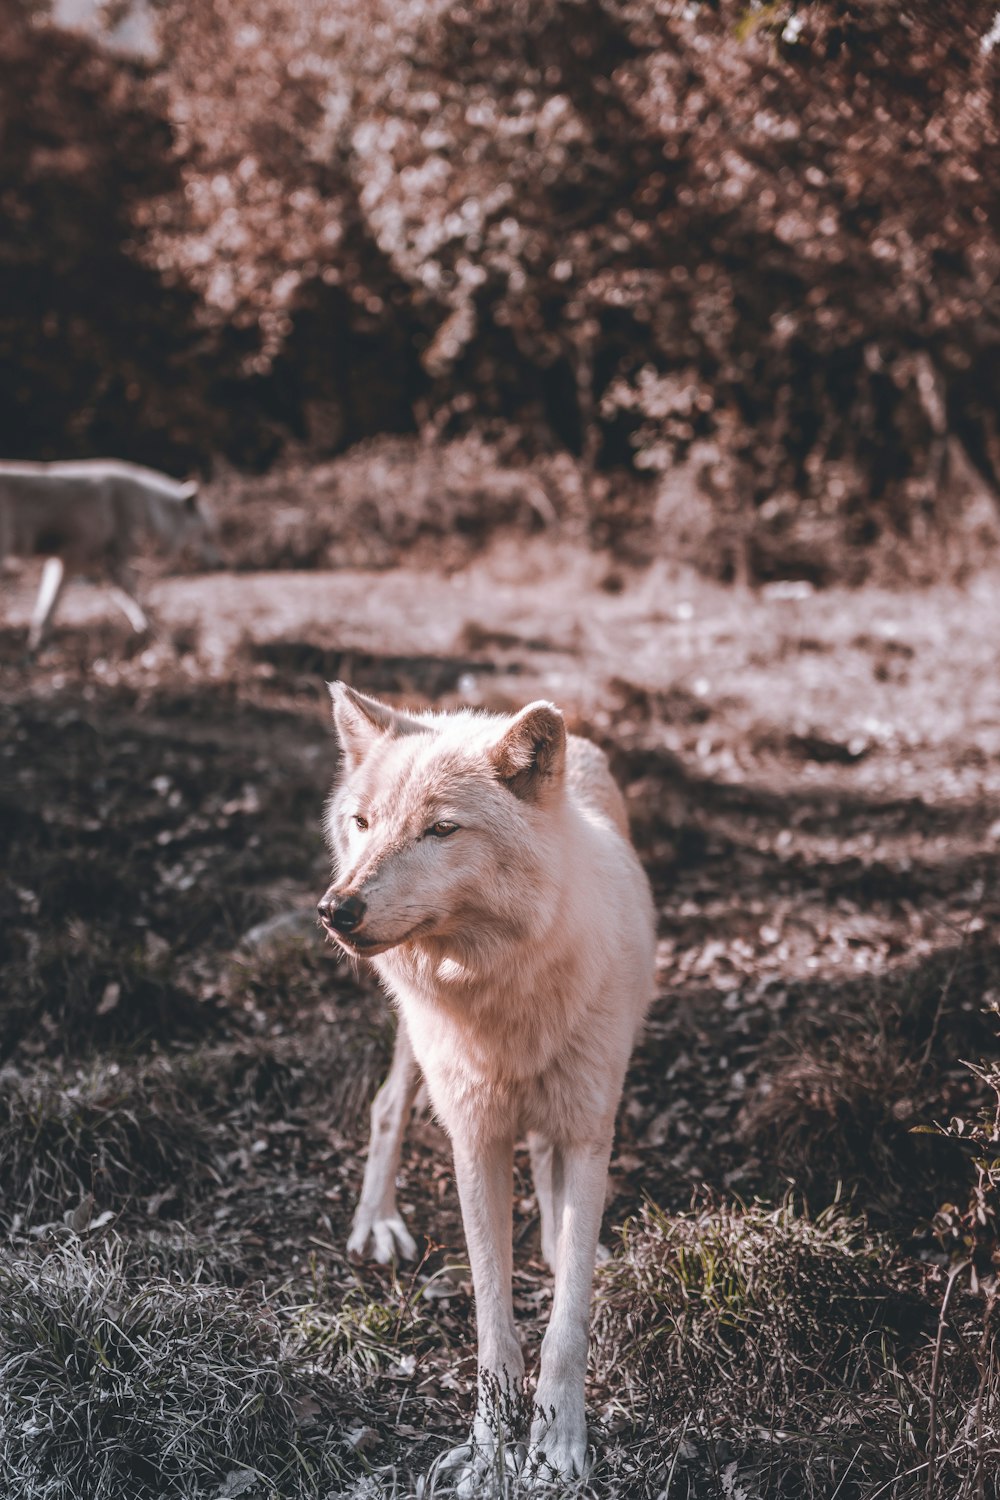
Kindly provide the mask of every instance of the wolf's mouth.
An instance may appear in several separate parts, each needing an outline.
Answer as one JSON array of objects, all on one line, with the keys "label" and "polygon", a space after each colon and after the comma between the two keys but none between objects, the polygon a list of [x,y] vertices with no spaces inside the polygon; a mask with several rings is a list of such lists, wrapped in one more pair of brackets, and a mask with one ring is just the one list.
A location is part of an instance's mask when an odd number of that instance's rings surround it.
[{"label": "wolf's mouth", "polygon": [[430,924],[425,921],[398,937],[386,940],[369,937],[357,933],[345,934],[337,931],[328,923],[324,921],[322,925],[325,932],[339,944],[345,951],[353,956],[370,957],[397,947],[411,939]]},{"label": "wolf's mouth", "polygon": [[348,935],[332,932],[330,933],[346,950],[362,953],[366,953],[378,948],[380,949],[394,945],[389,943],[381,943],[377,940],[360,936]]}]

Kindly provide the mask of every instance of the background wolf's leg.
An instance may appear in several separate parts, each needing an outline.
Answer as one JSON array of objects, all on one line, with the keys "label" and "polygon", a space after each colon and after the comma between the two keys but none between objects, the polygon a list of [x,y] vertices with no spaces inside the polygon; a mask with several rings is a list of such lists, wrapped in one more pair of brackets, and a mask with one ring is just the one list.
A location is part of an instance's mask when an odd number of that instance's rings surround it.
[{"label": "background wolf's leg", "polygon": [[111,598],[125,616],[135,633],[140,634],[150,630],[150,622],[137,599],[135,581],[130,569],[120,563],[114,570],[112,583],[110,587]]},{"label": "background wolf's leg", "polygon": [[523,1379],[523,1358],[515,1327],[512,1302],[512,1245],[513,1139],[470,1142],[467,1150],[456,1138],[454,1155],[457,1181],[474,1286],[478,1343],[478,1397],[470,1449],[456,1449],[449,1461],[468,1460],[459,1482],[458,1494],[473,1493],[479,1480],[495,1463],[499,1446],[503,1444],[506,1457],[513,1458],[513,1449],[507,1447],[511,1427],[516,1426]]},{"label": "background wolf's leg", "polygon": [[536,1133],[528,1135],[528,1142],[536,1197],[539,1205],[542,1255],[551,1269],[555,1270],[556,1258],[556,1236],[560,1210],[553,1197],[553,1145],[546,1138]]},{"label": "background wolf's leg", "polygon": [[43,569],[41,581],[29,629],[28,646],[29,652],[34,653],[38,650],[46,635],[65,582],[65,568],[62,560],[59,556],[46,559]]},{"label": "background wolf's leg", "polygon": [[135,598],[119,585],[113,583],[109,590],[112,599],[126,617],[134,632],[138,634],[145,633],[150,627],[150,621]]},{"label": "background wolf's leg", "polygon": [[396,1179],[404,1134],[421,1078],[404,1021],[400,1015],[390,1071],[372,1103],[370,1138],[361,1194],[348,1241],[348,1254],[365,1256],[371,1241],[374,1258],[383,1264],[394,1258],[409,1259],[416,1254],[416,1246],[396,1206]]},{"label": "background wolf's leg", "polygon": [[536,1400],[538,1412],[531,1428],[531,1460],[542,1476],[551,1469],[561,1476],[583,1475],[586,1466],[587,1434],[584,1404],[584,1389],[589,1339],[591,1285],[604,1204],[611,1139],[610,1129],[606,1141],[582,1146],[556,1146],[553,1155],[553,1200],[561,1203],[556,1239],[555,1293],[551,1318],[542,1346]]}]

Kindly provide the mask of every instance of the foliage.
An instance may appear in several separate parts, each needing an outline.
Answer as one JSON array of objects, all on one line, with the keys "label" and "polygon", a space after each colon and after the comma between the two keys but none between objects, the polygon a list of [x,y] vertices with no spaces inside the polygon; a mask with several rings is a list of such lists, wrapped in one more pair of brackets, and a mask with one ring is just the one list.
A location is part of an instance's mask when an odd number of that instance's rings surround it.
[{"label": "foliage", "polygon": [[53,457],[107,451],[161,465],[183,464],[204,448],[214,420],[206,417],[193,322],[195,296],[177,278],[171,286],[144,264],[134,241],[136,215],[144,198],[163,194],[177,175],[169,126],[137,72],[72,33],[35,24],[34,7],[21,0],[3,0],[0,9],[3,85],[0,89],[0,398],[0,446],[5,457]]},{"label": "foliage", "polygon": [[180,464],[221,447],[242,463],[267,464],[291,437],[328,453],[381,430],[453,434],[475,425],[509,450],[570,449],[584,464],[645,477],[647,510],[665,479],[688,465],[722,524],[710,547],[717,572],[859,576],[873,540],[909,537],[921,548],[961,513],[978,537],[977,484],[998,480],[997,52],[984,35],[989,14],[973,0],[946,7],[832,0],[746,8],[742,0],[648,6],[625,0],[410,0],[410,4],[171,0],[157,9],[160,49],[147,74],[55,29],[39,30],[16,0],[6,0],[5,63],[42,83],[5,94],[6,257],[15,267],[0,328],[4,365],[21,372],[8,393],[8,440],[45,452],[63,431],[80,451],[131,443]]}]

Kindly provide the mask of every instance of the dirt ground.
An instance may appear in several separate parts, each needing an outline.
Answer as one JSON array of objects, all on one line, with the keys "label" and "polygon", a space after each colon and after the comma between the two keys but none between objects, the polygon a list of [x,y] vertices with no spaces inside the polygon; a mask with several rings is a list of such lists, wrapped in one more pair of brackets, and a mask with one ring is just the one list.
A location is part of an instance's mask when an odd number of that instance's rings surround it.
[{"label": "dirt ground", "polygon": [[[397,1362],[380,1367],[379,1454],[417,1468],[462,1426],[469,1386],[472,1322],[463,1241],[444,1139],[429,1119],[417,1122],[404,1155],[399,1197],[426,1257],[396,1283],[389,1271],[348,1265],[343,1249],[363,1159],[366,1107],[390,1045],[388,1009],[371,982],[323,949],[310,917],[329,870],[317,826],[335,762],[323,681],[337,676],[398,702],[507,708],[547,696],[612,753],[659,909],[659,995],[630,1072],[611,1175],[606,1236],[647,1197],[673,1211],[700,1193],[777,1199],[792,1186],[818,1210],[840,1193],[885,1230],[926,1280],[939,1279],[946,1254],[928,1226],[937,1208],[967,1191],[967,1167],[949,1144],[911,1128],[975,1110],[982,1091],[962,1061],[997,1055],[996,859],[1000,833],[1000,578],[981,574],[963,589],[855,593],[782,584],[751,594],[660,565],[631,572],[585,550],[540,539],[500,542],[465,569],[223,574],[158,579],[149,589],[156,636],[137,640],[98,588],[70,587],[52,643],[31,668],[21,654],[35,574],[5,579],[0,655],[0,958],[3,1060],[18,1076],[80,1081],[111,1065],[156,1103],[157,1067],[201,1070],[204,1143],[150,1168],[142,1184],[67,1166],[65,1200],[13,1214],[13,1238],[79,1210],[84,1187],[115,1230],[177,1258],[182,1240],[220,1279],[322,1289],[322,1297],[409,1305],[421,1287],[428,1325]],[[548,1298],[525,1159],[520,1158],[516,1215],[518,1316],[536,1341]],[[614,1393],[593,1387],[592,1408],[614,1437]],[[248,931],[276,917],[269,935],[243,942]]]}]

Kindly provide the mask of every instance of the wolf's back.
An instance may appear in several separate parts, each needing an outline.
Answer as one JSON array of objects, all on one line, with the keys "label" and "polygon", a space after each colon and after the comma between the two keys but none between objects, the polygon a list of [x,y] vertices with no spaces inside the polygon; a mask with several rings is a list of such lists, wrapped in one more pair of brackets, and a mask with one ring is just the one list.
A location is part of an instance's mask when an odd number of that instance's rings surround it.
[{"label": "wolf's back", "polygon": [[607,818],[628,841],[630,835],[627,810],[623,796],[611,773],[609,762],[603,750],[591,741],[571,734],[567,739],[567,777],[571,794],[575,800],[589,810]]}]

